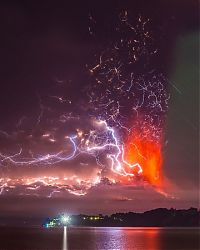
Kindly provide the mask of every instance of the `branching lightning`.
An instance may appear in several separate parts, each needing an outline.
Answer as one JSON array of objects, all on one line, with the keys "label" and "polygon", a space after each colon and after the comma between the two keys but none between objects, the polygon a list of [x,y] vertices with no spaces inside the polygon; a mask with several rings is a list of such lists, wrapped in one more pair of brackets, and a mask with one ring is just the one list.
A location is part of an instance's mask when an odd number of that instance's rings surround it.
[{"label": "branching lightning", "polygon": [[[159,52],[154,43],[153,33],[149,29],[150,20],[138,16],[137,25],[132,25],[129,20],[128,11],[123,11],[119,16],[118,23],[111,32],[117,38],[110,42],[108,47],[95,55],[94,64],[86,66],[89,76],[88,83],[84,90],[87,94],[87,99],[85,103],[89,129],[85,127],[76,129],[76,136],[62,135],[57,136],[58,131],[71,122],[80,122],[82,117],[71,110],[73,102],[68,96],[54,94],[48,94],[48,99],[55,100],[57,104],[67,106],[68,112],[58,111],[53,120],[45,119],[44,114],[49,110],[44,107],[43,103],[39,97],[40,112],[36,120],[36,128],[45,124],[52,125],[52,130],[46,129],[39,139],[42,143],[48,143],[52,145],[62,144],[61,150],[55,150],[54,153],[34,154],[30,146],[29,157],[24,152],[24,147],[20,147],[19,151],[12,154],[0,153],[0,166],[10,165],[15,166],[57,166],[68,161],[72,162],[80,156],[84,155],[94,157],[98,166],[94,176],[81,178],[76,175],[60,177],[44,176],[29,178],[0,178],[0,194],[11,190],[18,185],[22,185],[25,190],[21,193],[30,194],[47,186],[50,190],[47,196],[51,197],[65,191],[78,196],[85,195],[89,189],[101,183],[106,178],[113,184],[124,180],[133,183],[136,178],[155,186],[160,184],[162,157],[161,152],[165,119],[170,96],[167,89],[166,79],[162,73],[157,72],[151,66],[151,59]],[[93,29],[96,23],[95,19],[90,15],[89,35],[94,36]],[[26,138],[33,140],[34,135],[30,134]],[[0,134],[8,136],[8,133],[0,130]],[[18,123],[18,127],[22,126],[24,118]],[[60,143],[60,136],[65,143]],[[87,163],[81,163],[82,168]]]}]

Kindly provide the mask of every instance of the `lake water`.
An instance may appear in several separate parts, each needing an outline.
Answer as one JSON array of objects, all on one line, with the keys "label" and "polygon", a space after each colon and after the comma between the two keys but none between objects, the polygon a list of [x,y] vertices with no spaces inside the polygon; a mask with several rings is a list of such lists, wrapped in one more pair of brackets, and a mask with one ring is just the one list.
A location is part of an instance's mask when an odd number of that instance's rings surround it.
[{"label": "lake water", "polygon": [[0,250],[196,250],[200,249],[199,241],[200,231],[199,229],[173,229],[151,228],[80,228],[54,229],[32,228],[2,228],[0,230]]}]

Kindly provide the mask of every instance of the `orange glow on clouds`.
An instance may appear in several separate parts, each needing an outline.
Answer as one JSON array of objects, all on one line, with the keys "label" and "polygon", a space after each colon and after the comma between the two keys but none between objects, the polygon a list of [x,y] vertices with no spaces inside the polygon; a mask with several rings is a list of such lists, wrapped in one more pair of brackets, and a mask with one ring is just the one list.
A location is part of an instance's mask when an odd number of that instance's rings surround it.
[{"label": "orange glow on clouds", "polygon": [[[162,154],[162,144],[161,142],[153,141],[152,138],[148,137],[142,137],[142,135],[138,133],[135,134],[129,137],[125,145],[125,160],[132,164],[137,163],[139,163],[143,170],[142,176],[144,181],[146,181],[150,184],[157,187],[160,187],[162,183],[162,165],[163,161]],[[135,170],[137,174],[137,169],[135,169]]]}]

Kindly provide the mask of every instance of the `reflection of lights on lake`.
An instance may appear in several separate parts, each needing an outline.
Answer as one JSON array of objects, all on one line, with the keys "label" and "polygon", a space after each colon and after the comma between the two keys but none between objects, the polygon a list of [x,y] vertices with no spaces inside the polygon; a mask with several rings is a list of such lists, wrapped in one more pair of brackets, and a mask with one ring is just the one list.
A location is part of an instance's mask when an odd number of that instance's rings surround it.
[{"label": "reflection of lights on lake", "polygon": [[63,233],[63,250],[67,250],[67,225],[71,224],[70,223],[71,218],[70,217],[70,216],[65,214],[61,216],[60,221],[64,226]]},{"label": "reflection of lights on lake", "polygon": [[106,228],[106,233],[102,240],[98,242],[98,249],[105,249],[108,245],[109,247],[109,249],[126,249],[125,244],[124,229],[116,227],[117,228]]},{"label": "reflection of lights on lake", "polygon": [[68,227],[64,226],[63,237],[63,250],[67,250],[67,228]]}]

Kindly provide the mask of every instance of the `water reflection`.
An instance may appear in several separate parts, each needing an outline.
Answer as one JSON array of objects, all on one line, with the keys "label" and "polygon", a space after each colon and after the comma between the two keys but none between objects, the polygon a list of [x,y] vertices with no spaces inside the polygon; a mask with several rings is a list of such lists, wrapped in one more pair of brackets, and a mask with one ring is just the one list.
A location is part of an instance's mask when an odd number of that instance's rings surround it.
[{"label": "water reflection", "polygon": [[67,250],[67,228],[68,227],[64,226],[63,233],[63,250]]},{"label": "water reflection", "polygon": [[[125,234],[125,231],[121,228],[106,228],[103,230],[102,231],[100,235],[98,228],[96,234],[96,241],[97,249],[127,249],[126,246],[126,241],[125,243],[126,238],[124,234]],[[105,232],[106,229],[106,234]]]},{"label": "water reflection", "polygon": [[74,250],[189,250],[187,249],[194,250],[200,249],[199,241],[200,237],[200,230],[196,228],[187,229],[173,228],[118,228],[89,228],[67,227],[66,229],[56,228],[51,229],[27,228],[10,228],[2,227],[0,230],[0,249],[5,249],[14,250],[18,249],[23,250],[42,250],[46,249],[50,250],[52,249],[57,250],[61,249]]},{"label": "water reflection", "polygon": [[149,229],[143,230],[143,234],[145,232],[144,236],[144,240],[146,240],[145,245],[148,246],[148,249],[161,250],[160,239],[160,237],[161,229],[157,228],[151,228]]},{"label": "water reflection", "polygon": [[144,229],[118,228],[107,228],[99,234],[99,231],[97,231],[96,235],[97,249],[101,249],[124,250],[130,249],[131,250],[161,250],[159,238],[160,230],[159,228]]},{"label": "water reflection", "polygon": [[184,250],[188,249],[193,250],[199,249],[197,240],[199,235],[199,231],[195,230],[185,229],[187,230],[173,229],[151,228],[69,228],[68,233],[68,250],[108,250],[170,250]]}]

